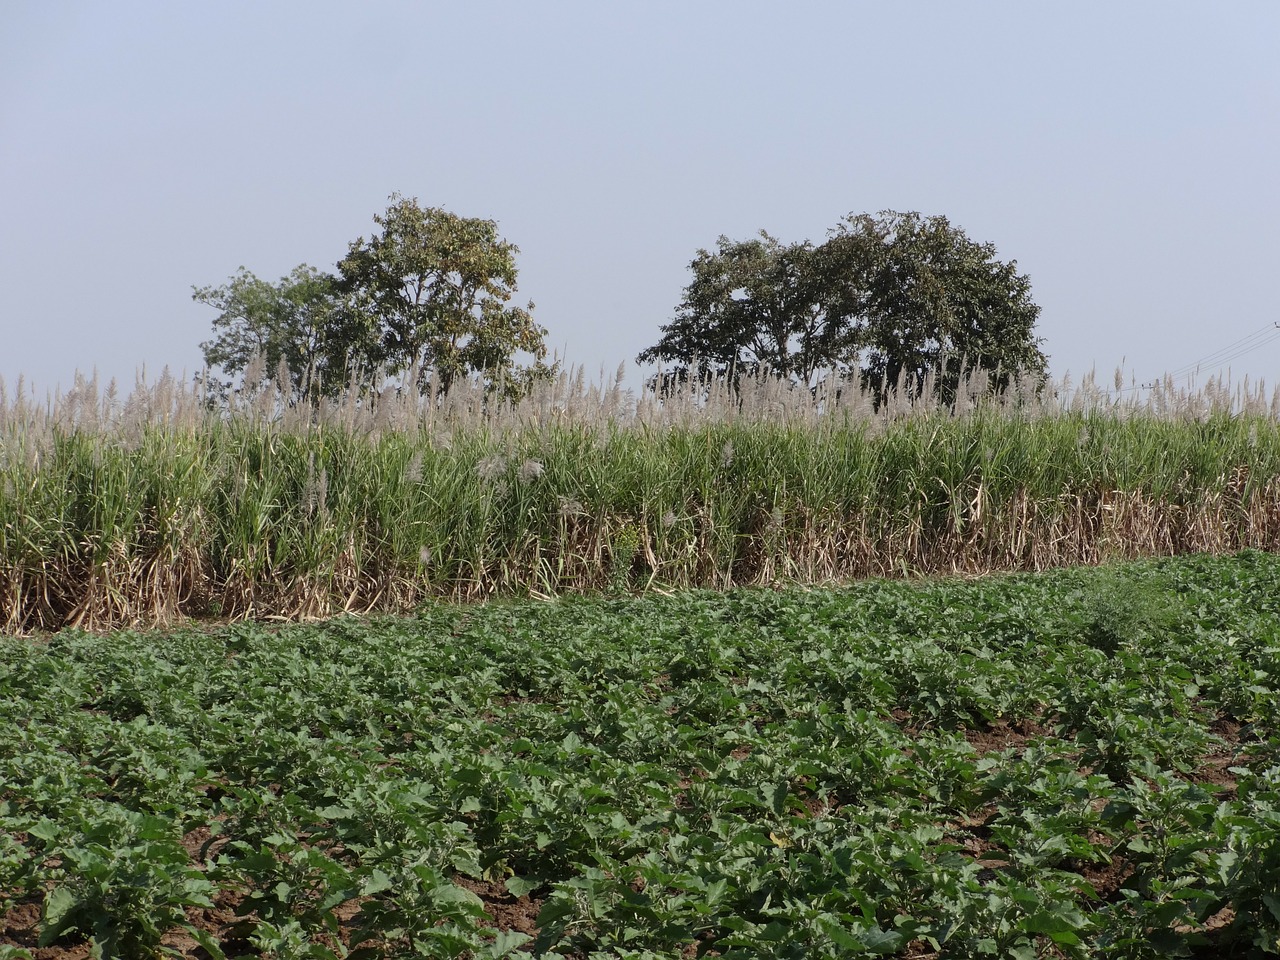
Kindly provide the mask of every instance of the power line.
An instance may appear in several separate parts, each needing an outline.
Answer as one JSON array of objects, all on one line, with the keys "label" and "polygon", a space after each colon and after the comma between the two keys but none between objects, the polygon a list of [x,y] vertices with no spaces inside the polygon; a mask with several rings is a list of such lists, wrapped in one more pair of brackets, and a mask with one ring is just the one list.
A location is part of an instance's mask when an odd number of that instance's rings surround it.
[{"label": "power line", "polygon": [[1175,377],[1186,374],[1199,372],[1200,368],[1207,365],[1218,366],[1251,352],[1280,338],[1280,323],[1273,323],[1198,360],[1169,372]]},{"label": "power line", "polygon": [[[1176,380],[1185,376],[1199,373],[1204,366],[1218,368],[1280,339],[1280,322],[1274,322],[1198,360],[1168,372],[1165,376]],[[1143,384],[1143,389],[1150,389],[1155,383]]]}]

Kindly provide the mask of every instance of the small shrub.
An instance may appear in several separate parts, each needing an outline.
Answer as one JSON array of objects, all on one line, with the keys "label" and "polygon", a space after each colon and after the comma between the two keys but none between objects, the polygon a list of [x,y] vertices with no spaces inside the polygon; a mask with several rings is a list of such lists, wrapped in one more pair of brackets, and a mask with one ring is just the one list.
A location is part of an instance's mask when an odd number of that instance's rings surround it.
[{"label": "small shrub", "polygon": [[1078,632],[1079,639],[1088,646],[1106,653],[1113,653],[1126,646],[1133,646],[1144,640],[1156,639],[1174,626],[1176,615],[1167,605],[1167,596],[1154,585],[1113,571],[1101,571],[1082,595],[1082,608],[1073,625]]}]

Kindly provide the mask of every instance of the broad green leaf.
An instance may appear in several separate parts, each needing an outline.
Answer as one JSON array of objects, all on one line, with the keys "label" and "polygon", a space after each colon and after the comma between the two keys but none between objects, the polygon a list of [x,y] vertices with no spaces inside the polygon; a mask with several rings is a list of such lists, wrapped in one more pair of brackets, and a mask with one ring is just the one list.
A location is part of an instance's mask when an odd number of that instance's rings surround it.
[{"label": "broad green leaf", "polygon": [[543,885],[539,880],[513,876],[506,879],[504,886],[511,895],[518,898],[526,896]]},{"label": "broad green leaf", "polygon": [[44,907],[42,928],[39,939],[40,947],[48,946],[76,927],[77,921],[76,914],[81,905],[80,899],[66,886],[57,886],[46,895]]}]

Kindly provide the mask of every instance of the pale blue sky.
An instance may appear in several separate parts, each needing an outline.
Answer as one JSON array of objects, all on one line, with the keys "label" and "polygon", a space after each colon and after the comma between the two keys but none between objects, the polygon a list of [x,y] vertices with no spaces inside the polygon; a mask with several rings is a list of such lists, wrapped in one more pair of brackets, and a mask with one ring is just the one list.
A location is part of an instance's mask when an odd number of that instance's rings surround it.
[{"label": "pale blue sky", "polygon": [[[20,372],[42,389],[69,383],[76,368],[131,382],[138,365],[195,372],[214,312],[190,300],[191,286],[222,283],[242,264],[273,281],[301,261],[330,269],[396,191],[465,215],[497,219],[503,235],[520,246],[520,291],[568,361],[612,369],[655,341],[679,299],[696,249],[765,229],[785,240],[820,239],[845,213],[894,209],[944,215],[1030,273],[1053,373],[1110,372],[1122,360],[1142,380],[1179,368],[1280,321],[1276,300],[1280,239],[1280,2],[1025,3],[475,2],[2,2],[0,9],[0,371],[11,391]],[[1232,373],[1280,381],[1280,338],[1232,362]]]}]

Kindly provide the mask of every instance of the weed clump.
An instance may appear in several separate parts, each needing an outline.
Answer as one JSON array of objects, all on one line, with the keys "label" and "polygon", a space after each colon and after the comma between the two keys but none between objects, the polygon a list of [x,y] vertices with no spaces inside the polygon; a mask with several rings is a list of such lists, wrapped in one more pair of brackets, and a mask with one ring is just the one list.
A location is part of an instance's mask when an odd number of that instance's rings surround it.
[{"label": "weed clump", "polygon": [[1167,603],[1166,595],[1156,584],[1106,568],[1095,572],[1090,584],[1080,593],[1080,610],[1073,616],[1071,625],[1079,640],[1091,648],[1110,654],[1148,642],[1157,641],[1176,625],[1177,614]]}]

